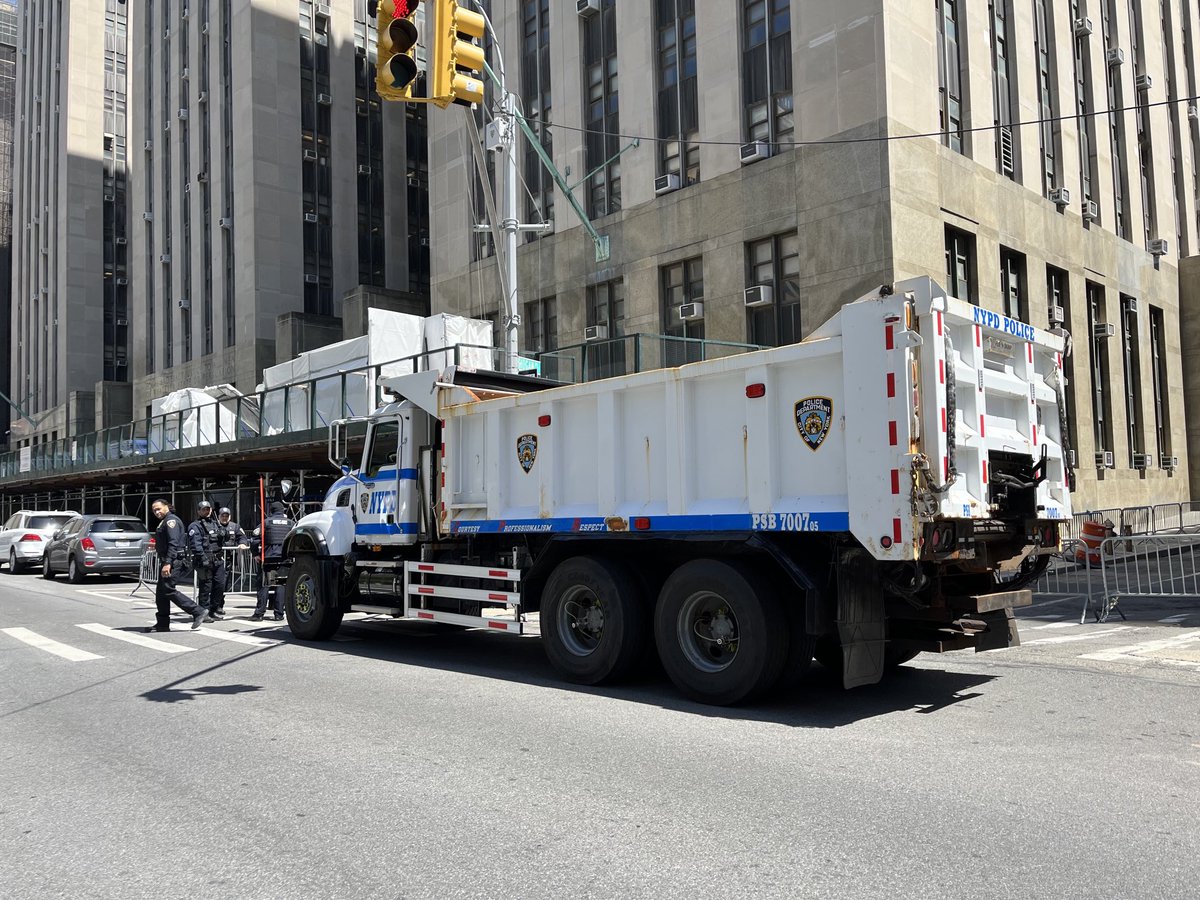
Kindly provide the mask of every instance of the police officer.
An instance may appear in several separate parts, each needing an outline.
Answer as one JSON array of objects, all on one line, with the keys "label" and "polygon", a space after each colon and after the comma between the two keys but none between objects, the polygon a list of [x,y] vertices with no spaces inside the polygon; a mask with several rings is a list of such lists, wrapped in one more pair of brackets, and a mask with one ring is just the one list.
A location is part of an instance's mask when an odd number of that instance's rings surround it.
[{"label": "police officer", "polygon": [[[214,517],[212,503],[202,499],[198,506],[198,518],[188,527],[188,545],[191,551],[197,586],[197,601],[206,613],[206,623],[222,616],[213,614],[213,592],[217,558],[220,554],[221,539],[220,530]],[[222,583],[220,591],[222,595],[224,587]]]},{"label": "police officer", "polygon": [[192,629],[198,629],[205,617],[205,610],[194,601],[179,591],[175,581],[183,574],[185,554],[184,527],[165,499],[156,499],[152,505],[152,513],[160,520],[155,539],[155,548],[158,559],[159,571],[155,589],[156,611],[156,624],[146,630],[162,632],[170,631],[170,607],[173,602],[193,618]]},{"label": "police officer", "polygon": [[285,618],[283,608],[283,592],[279,583],[284,571],[283,543],[295,523],[282,502],[275,501],[271,505],[270,513],[266,516],[260,537],[263,559],[263,571],[252,621],[263,621],[269,597],[273,595],[274,620],[279,621]]},{"label": "police officer", "polygon": [[215,560],[210,610],[214,618],[223,618],[224,612],[225,592],[229,583],[229,575],[224,550],[232,548],[249,549],[249,539],[241,527],[235,522],[231,521],[231,510],[227,507],[223,507],[218,511],[217,524],[219,541],[215,553]]}]

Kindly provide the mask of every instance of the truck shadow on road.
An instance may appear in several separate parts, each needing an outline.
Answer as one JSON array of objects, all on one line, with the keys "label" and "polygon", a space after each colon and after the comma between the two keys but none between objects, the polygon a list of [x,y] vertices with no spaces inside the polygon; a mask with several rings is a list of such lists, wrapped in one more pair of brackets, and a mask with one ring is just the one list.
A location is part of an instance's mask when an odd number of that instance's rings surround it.
[{"label": "truck shadow on road", "polygon": [[[907,665],[887,674],[879,685],[844,691],[839,678],[816,662],[799,686],[787,694],[775,693],[749,706],[732,708],[708,706],[684,699],[656,665],[628,683],[595,687],[572,684],[559,678],[545,659],[540,640],[475,631],[441,632],[423,623],[403,622],[375,623],[365,626],[347,622],[338,634],[339,640],[300,644],[306,648],[353,657],[457,673],[570,692],[614,698],[712,718],[769,722],[800,728],[834,728],[883,715],[907,712],[928,715],[982,696],[976,689],[995,677]],[[258,637],[294,641],[286,627],[275,631],[256,631]]]}]

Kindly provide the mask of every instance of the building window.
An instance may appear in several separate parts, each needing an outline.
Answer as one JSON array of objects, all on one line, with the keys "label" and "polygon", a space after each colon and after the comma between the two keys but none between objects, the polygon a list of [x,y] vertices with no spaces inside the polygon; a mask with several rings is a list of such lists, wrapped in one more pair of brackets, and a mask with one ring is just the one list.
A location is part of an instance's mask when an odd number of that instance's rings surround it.
[{"label": "building window", "polygon": [[[549,157],[553,155],[552,136],[550,128],[552,109],[549,0],[522,0],[522,24],[521,83],[523,111],[533,132]],[[527,216],[530,221],[552,222],[554,214],[554,182],[536,150],[525,141],[524,176],[527,188],[531,196],[527,197]],[[538,237],[538,232],[527,232],[527,241]]]},{"label": "building window", "polygon": [[606,328],[606,339],[588,343],[586,348],[584,380],[592,380],[626,374],[627,370],[624,335],[625,307],[624,285],[622,279],[618,279],[587,287],[587,325]]},{"label": "building window", "polygon": [[749,342],[767,346],[776,346],[798,342],[802,336],[801,327],[799,241],[798,233],[793,232],[765,238],[745,244],[747,288],[763,286],[770,299],[768,304],[763,296],[754,299],[765,301],[760,305],[747,308],[747,333]]},{"label": "building window", "polygon": [[964,153],[963,108],[963,86],[965,82],[962,52],[960,42],[960,12],[961,0],[935,0],[938,32],[938,53],[940,129],[943,143],[957,152]]},{"label": "building window", "polygon": [[303,308],[306,313],[329,316],[334,314],[332,290],[332,238],[331,227],[332,183],[330,160],[332,98],[331,93],[329,32],[316,27],[314,0],[299,0],[299,29],[302,201],[303,227]]},{"label": "building window", "polygon": [[1023,322],[1028,322],[1029,313],[1025,258],[1023,254],[1002,247],[1000,251],[1001,290],[1004,313],[1010,318]]},{"label": "building window", "polygon": [[1135,467],[1135,457],[1144,454],[1144,441],[1142,431],[1142,400],[1139,337],[1137,302],[1133,297],[1121,295],[1123,358],[1123,368],[1129,460],[1130,467]]},{"label": "building window", "polygon": [[[1073,42],[1075,95],[1080,162],[1080,177],[1083,201],[1095,201],[1094,189],[1096,166],[1095,118],[1091,115],[1091,75],[1089,47],[1089,34],[1075,34]],[[1082,16],[1079,0],[1070,0],[1071,22],[1078,20]]]},{"label": "building window", "polygon": [[[696,257],[665,266],[660,269],[663,333],[672,338],[704,339],[703,298],[703,257]],[[702,345],[698,343],[674,341],[668,342],[664,352],[664,363],[669,366],[702,359]]]},{"label": "building window", "polygon": [[1012,128],[1016,88],[1012,59],[1013,50],[1010,31],[1011,9],[1011,0],[992,0],[990,7],[992,22],[992,58],[996,135],[996,152],[997,172],[1015,180],[1017,169],[1017,148]]},{"label": "building window", "polygon": [[[1129,209],[1126,139],[1123,115],[1109,115],[1108,120],[1113,171],[1114,195],[1115,232],[1120,237],[1129,240]],[[1119,75],[1121,67],[1105,65],[1108,108],[1116,110],[1124,109],[1123,90]],[[1101,7],[1101,18],[1104,48],[1115,49],[1119,46],[1114,38],[1113,23],[1116,19],[1115,0],[1103,0]]]},{"label": "building window", "polygon": [[1057,95],[1054,66],[1054,49],[1045,0],[1035,0],[1034,6],[1035,28],[1035,54],[1038,70],[1037,87],[1040,125],[1039,131],[1042,166],[1042,187],[1044,196],[1048,196],[1049,192],[1059,187],[1058,154],[1057,148],[1061,138],[1060,127],[1057,121]]},{"label": "building window", "polygon": [[[1050,329],[1055,333],[1062,334],[1070,329],[1071,317],[1068,275],[1066,271],[1047,265],[1047,297]],[[1065,383],[1067,422],[1067,432],[1063,437],[1062,444],[1064,448],[1073,448],[1072,436],[1078,433],[1078,421],[1073,362],[1074,356],[1068,349],[1061,357]]]},{"label": "building window", "polygon": [[1105,464],[1101,455],[1113,448],[1113,439],[1111,415],[1111,399],[1109,387],[1109,359],[1107,330],[1105,326],[1107,317],[1104,288],[1088,281],[1087,285],[1089,361],[1092,386],[1092,410],[1093,432],[1097,468]]},{"label": "building window", "polygon": [[[224,201],[222,214],[232,226],[234,211],[233,122],[233,81],[231,44],[232,40],[232,15],[231,0],[221,0],[222,46],[221,50],[223,91],[224,97],[222,112],[223,197]],[[235,249],[233,227],[222,228],[222,248],[224,275],[225,345],[232,348],[236,341],[236,318],[234,305],[235,291]]]},{"label": "building window", "polygon": [[[381,287],[385,285],[385,266],[382,102],[376,90],[376,67],[368,46],[368,34],[374,36],[374,22],[367,26],[368,4],[356,2],[354,7],[355,73],[355,119],[356,139],[358,284]],[[412,167],[412,160],[406,156],[408,163]]]},{"label": "building window", "polygon": [[657,35],[657,132],[659,152],[658,170],[660,175],[677,174],[682,186],[700,181],[700,155],[697,141],[699,117],[698,111],[697,46],[695,19],[695,0],[655,0]]},{"label": "building window", "polygon": [[1170,418],[1167,361],[1167,348],[1165,342],[1164,314],[1162,309],[1150,306],[1150,346],[1152,358],[1152,381],[1155,424],[1156,447],[1159,458],[1157,463],[1165,468],[1170,464],[1171,448]]},{"label": "building window", "polygon": [[975,255],[975,240],[973,235],[947,225],[945,232],[945,247],[947,280],[946,289],[951,296],[972,303],[976,303],[974,253]]},{"label": "building window", "polygon": [[584,136],[585,168],[590,174],[588,182],[588,204],[590,217],[601,217],[621,209],[620,137],[618,91],[618,69],[615,0],[602,0],[600,13],[582,21],[585,126],[587,130]]},{"label": "building window", "polygon": [[525,328],[526,348],[529,352],[538,353],[555,350],[558,346],[556,303],[556,298],[551,297],[525,303],[524,322]]},{"label": "building window", "polygon": [[790,0],[742,0],[743,67],[742,74],[744,135],[747,141],[790,142],[794,135],[792,83],[792,53],[790,27]]}]

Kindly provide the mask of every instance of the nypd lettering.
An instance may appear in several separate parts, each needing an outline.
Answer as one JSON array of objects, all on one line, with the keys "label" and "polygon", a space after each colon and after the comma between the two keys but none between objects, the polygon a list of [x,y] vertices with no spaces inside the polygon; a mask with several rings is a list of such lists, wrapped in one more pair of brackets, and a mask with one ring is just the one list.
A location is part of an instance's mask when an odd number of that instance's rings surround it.
[{"label": "nypd lettering", "polygon": [[385,515],[395,513],[397,508],[397,495],[395,491],[375,491],[369,495],[370,499],[367,514],[372,515]]},{"label": "nypd lettering", "polygon": [[1029,342],[1034,342],[1037,329],[1032,326],[991,311],[975,306],[973,310],[974,323],[981,326],[999,331]]}]

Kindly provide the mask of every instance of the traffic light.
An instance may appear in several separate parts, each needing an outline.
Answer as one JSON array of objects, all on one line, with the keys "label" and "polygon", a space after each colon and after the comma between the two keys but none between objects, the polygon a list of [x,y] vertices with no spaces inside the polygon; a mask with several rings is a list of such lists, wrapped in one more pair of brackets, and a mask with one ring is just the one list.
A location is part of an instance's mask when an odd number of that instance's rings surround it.
[{"label": "traffic light", "polygon": [[431,98],[442,107],[452,102],[464,105],[482,103],[484,95],[484,86],[480,79],[485,67],[485,54],[481,44],[485,31],[485,18],[477,12],[463,8],[456,0],[434,0],[435,9],[434,34],[431,61],[432,77]]},{"label": "traffic light", "polygon": [[415,17],[420,0],[378,0],[377,11],[377,34],[378,54],[376,70],[376,89],[381,98],[389,100],[411,100],[418,73],[418,68],[415,55],[418,33]]}]

